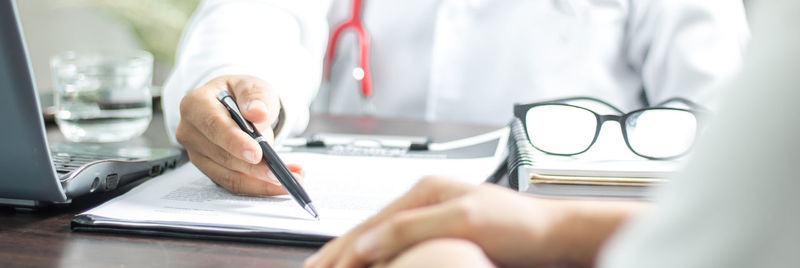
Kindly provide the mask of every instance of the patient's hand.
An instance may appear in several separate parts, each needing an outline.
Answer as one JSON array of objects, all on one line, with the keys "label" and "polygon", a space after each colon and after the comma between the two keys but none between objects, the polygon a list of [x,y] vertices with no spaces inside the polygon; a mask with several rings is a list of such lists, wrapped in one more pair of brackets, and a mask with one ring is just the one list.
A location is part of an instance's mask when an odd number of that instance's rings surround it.
[{"label": "patient's hand", "polygon": [[[249,76],[221,76],[190,92],[182,99],[180,107],[181,119],[176,132],[176,138],[187,150],[189,158],[197,167],[217,184],[231,192],[254,195],[278,195],[287,193],[268,168],[262,161],[262,153],[258,143],[239,128],[224,107],[215,97],[219,91],[227,90],[236,101],[245,118],[252,122],[265,138],[271,143],[275,137],[270,125],[279,117],[280,102],[276,91],[261,79]],[[298,180],[302,180],[302,169],[296,165],[288,166]]]},{"label": "patient's hand", "polygon": [[[474,186],[437,178],[426,178],[409,192],[375,216],[343,236],[333,240],[306,261],[306,267],[360,267],[372,264],[390,264],[394,260],[408,260],[406,253],[413,256],[416,247],[430,246],[424,241],[438,241],[442,238],[453,238],[472,242],[479,246],[491,262],[503,266],[533,266],[542,264],[566,263],[590,266],[600,246],[619,224],[641,205],[637,203],[620,201],[568,201],[533,197],[493,185]],[[445,259],[459,256],[440,256]]]}]

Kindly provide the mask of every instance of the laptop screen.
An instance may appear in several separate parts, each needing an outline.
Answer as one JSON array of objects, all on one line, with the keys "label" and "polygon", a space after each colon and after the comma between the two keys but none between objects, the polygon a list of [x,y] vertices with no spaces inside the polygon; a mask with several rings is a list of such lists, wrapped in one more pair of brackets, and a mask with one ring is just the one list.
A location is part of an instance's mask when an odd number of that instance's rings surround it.
[{"label": "laptop screen", "polygon": [[52,201],[65,201],[66,197],[53,168],[46,139],[44,124],[42,119],[35,88],[15,4],[12,0],[0,0],[0,60],[0,125],[3,129],[0,138],[0,169],[4,173],[0,178],[0,198],[29,199]]}]

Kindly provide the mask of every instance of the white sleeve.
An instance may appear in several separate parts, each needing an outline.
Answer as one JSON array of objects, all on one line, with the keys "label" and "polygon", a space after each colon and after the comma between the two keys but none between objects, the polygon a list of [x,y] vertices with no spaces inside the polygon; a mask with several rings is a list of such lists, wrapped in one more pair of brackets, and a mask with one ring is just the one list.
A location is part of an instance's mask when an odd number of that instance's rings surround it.
[{"label": "white sleeve", "polygon": [[186,93],[218,76],[232,74],[252,75],[263,79],[278,90],[285,111],[286,119],[283,129],[277,139],[302,132],[307,125],[309,114],[309,105],[320,84],[322,65],[328,33],[326,16],[330,1],[318,0],[271,1],[267,0],[206,0],[199,6],[185,32],[179,48],[175,67],[164,87],[162,104],[169,137],[176,145],[175,132],[180,119],[179,104]]},{"label": "white sleeve", "polygon": [[800,240],[800,138],[800,89],[800,32],[791,26],[800,24],[800,0],[772,0],[753,10],[753,39],[741,75],[729,84],[718,116],[703,137],[685,172],[662,192],[654,211],[632,223],[618,236],[601,256],[601,266],[618,268],[633,267],[796,267],[800,262],[798,247]]},{"label": "white sleeve", "polygon": [[741,65],[745,45],[749,38],[749,30],[742,1],[732,0],[640,0],[631,2],[631,16],[628,28],[629,47],[627,51],[630,66],[641,73],[646,96],[649,104],[657,104],[671,98],[682,97],[710,107],[715,107],[717,98],[713,91],[716,85],[736,72]]}]

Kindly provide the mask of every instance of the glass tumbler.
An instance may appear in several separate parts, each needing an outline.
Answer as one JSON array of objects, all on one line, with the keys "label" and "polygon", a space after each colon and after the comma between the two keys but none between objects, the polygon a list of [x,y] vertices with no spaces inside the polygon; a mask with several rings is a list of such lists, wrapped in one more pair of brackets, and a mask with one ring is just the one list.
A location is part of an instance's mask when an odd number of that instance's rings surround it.
[{"label": "glass tumbler", "polygon": [[147,51],[137,51],[121,53],[82,52],[69,51],[52,57],[50,64],[53,76],[56,113],[55,119],[60,130],[70,142],[120,142],[139,136],[147,129],[152,118],[152,101],[150,91],[152,80],[153,56]]}]

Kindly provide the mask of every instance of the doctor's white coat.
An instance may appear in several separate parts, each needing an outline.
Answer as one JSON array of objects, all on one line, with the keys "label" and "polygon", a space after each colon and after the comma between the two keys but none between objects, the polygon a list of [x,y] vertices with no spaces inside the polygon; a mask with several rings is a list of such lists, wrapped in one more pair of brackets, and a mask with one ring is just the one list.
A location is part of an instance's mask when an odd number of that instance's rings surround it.
[{"label": "doctor's white coat", "polygon": [[[742,1],[728,0],[406,0],[402,1],[366,0],[363,21],[371,37],[371,58],[376,116],[412,118],[486,124],[505,124],[512,118],[512,104],[572,96],[591,96],[605,100],[627,111],[674,97],[684,97],[712,107],[713,87],[738,69],[749,33]],[[174,70],[164,88],[163,101],[167,127],[173,139],[180,118],[179,102],[187,92],[218,76],[228,74],[248,74],[263,78],[278,90],[287,115],[286,127],[279,136],[302,132],[306,125],[313,100],[313,110],[338,114],[360,114],[362,101],[358,82],[350,75],[358,60],[355,34],[344,34],[341,38],[329,81],[322,81],[322,65],[330,29],[350,17],[351,1],[293,0],[206,0],[198,9],[183,36]]]}]

